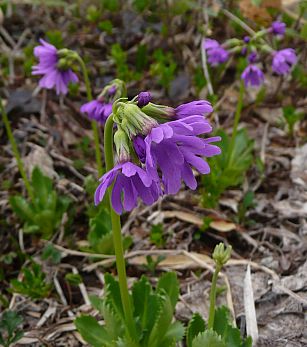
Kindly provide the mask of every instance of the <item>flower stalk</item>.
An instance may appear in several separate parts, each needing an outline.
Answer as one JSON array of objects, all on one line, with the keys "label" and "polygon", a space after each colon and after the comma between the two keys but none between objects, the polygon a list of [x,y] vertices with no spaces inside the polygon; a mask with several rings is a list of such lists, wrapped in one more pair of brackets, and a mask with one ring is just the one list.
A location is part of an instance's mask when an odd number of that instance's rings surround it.
[{"label": "flower stalk", "polygon": [[[102,158],[99,141],[99,130],[96,122],[94,120],[90,122],[92,123],[91,124],[94,137],[95,153],[95,154],[97,166],[99,177],[104,173],[102,162]],[[88,101],[92,101],[93,99],[90,82],[87,69],[83,60],[77,53],[74,58],[79,62],[82,72],[84,78],[87,96]]]},{"label": "flower stalk", "polygon": [[21,156],[18,149],[10,124],[10,123],[1,98],[0,99],[0,110],[2,115],[2,119],[5,126],[8,137],[9,140],[13,151],[14,156],[16,160],[19,171],[22,178],[24,182],[25,187],[27,191],[28,195],[33,202],[34,198],[34,195],[32,187],[27,177],[26,173]]},{"label": "flower stalk", "polygon": [[238,100],[235,114],[234,118],[234,122],[231,139],[230,143],[229,156],[229,161],[231,161],[233,156],[234,147],[236,139],[238,128],[239,123],[243,107],[243,101],[245,88],[244,87],[244,83],[242,80],[240,83],[239,96]]},{"label": "flower stalk", "polygon": [[214,274],[213,273],[210,295],[210,305],[209,310],[208,325],[208,329],[213,329],[214,323],[215,312],[216,298],[216,291],[218,275],[222,268],[227,262],[230,258],[232,249],[231,245],[226,248],[225,248],[223,243],[219,243],[215,248],[212,257],[215,262],[216,266]]},{"label": "flower stalk", "polygon": [[[114,247],[116,259],[116,264],[118,276],[122,304],[123,306],[126,323],[130,335],[133,339],[136,335],[136,331],[135,324],[133,318],[133,313],[129,295],[125,263],[124,254],[121,231],[121,225],[120,216],[113,210],[115,209],[110,208],[112,227]],[[105,125],[104,136],[104,148],[106,167],[107,172],[111,170],[114,166],[113,143],[113,127],[114,123],[113,116],[112,113],[108,118]],[[108,194],[110,205],[111,207],[111,192],[113,188],[113,183],[108,189]]]}]

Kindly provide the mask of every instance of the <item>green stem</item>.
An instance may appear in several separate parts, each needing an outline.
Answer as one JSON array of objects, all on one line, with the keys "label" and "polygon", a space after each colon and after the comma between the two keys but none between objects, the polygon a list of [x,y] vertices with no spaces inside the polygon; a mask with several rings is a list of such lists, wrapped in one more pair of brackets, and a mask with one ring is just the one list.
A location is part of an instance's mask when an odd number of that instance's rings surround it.
[{"label": "green stem", "polygon": [[212,280],[210,295],[210,303],[209,312],[208,325],[208,329],[213,329],[215,312],[216,296],[216,288],[218,275],[221,269],[221,267],[217,265],[215,271],[213,275]]},{"label": "green stem", "polygon": [[8,117],[2,102],[2,100],[0,97],[0,110],[2,114],[3,123],[4,123],[8,137],[9,140],[16,160],[19,171],[24,182],[25,187],[29,196],[32,201],[34,200],[34,195],[31,184],[30,183],[27,177],[25,170],[19,151],[14,137],[12,131]]},{"label": "green stem", "polygon": [[[125,263],[124,254],[121,231],[121,227],[120,216],[110,207],[110,212],[111,216],[113,237],[114,243],[114,247],[116,259],[116,264],[120,289],[121,296],[121,300],[123,305],[124,313],[127,327],[131,337],[134,338],[136,337],[136,331],[130,299],[129,294],[127,280]],[[110,115],[107,120],[105,125],[104,134],[104,147],[106,167],[107,172],[111,170],[114,166],[113,145],[113,115]],[[113,188],[113,184],[108,190],[109,200],[111,207],[111,192]]]},{"label": "green stem", "polygon": [[[103,175],[104,171],[103,170],[102,159],[101,150],[100,152],[99,134],[99,130],[96,122],[92,120],[91,124],[93,132],[94,137],[95,151],[96,160],[99,177]],[[87,97],[88,101],[94,100],[93,99],[90,82],[87,69],[84,62],[80,56],[76,54],[76,59],[79,63],[80,64],[84,79],[86,88]]]},{"label": "green stem", "polygon": [[239,97],[237,105],[234,119],[234,123],[232,133],[229,150],[229,158],[230,162],[233,156],[233,152],[237,134],[238,130],[238,126],[240,119],[243,106],[244,90],[245,90],[243,81],[241,81],[240,86]]}]

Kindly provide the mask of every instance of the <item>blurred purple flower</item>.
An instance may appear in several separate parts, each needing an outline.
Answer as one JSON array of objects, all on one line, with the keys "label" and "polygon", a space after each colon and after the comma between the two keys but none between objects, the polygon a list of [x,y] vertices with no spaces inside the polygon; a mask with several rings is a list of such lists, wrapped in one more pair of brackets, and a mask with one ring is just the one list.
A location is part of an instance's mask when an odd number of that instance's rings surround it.
[{"label": "blurred purple flower", "polygon": [[109,116],[112,112],[112,103],[105,103],[97,99],[92,101],[91,101],[81,106],[80,111],[84,113],[87,113],[89,119],[94,120],[102,124],[104,124]]},{"label": "blurred purple flower", "polygon": [[164,194],[175,194],[179,191],[182,179],[188,187],[192,189],[196,189],[197,183],[192,170],[193,167],[203,174],[207,174],[211,171],[207,162],[201,157],[210,157],[221,153],[220,148],[210,143],[219,141],[221,137],[215,137],[204,139],[197,136],[199,135],[211,132],[212,128],[208,122],[203,116],[192,116],[178,120],[162,124],[152,129],[150,133],[145,137],[143,147],[145,147],[146,159],[146,170],[156,182],[160,180],[158,172],[161,172],[164,189]]},{"label": "blurred purple flower", "polygon": [[257,53],[255,52],[251,52],[248,57],[248,62],[251,64],[256,62],[257,58]]},{"label": "blurred purple flower", "polygon": [[216,40],[210,39],[205,39],[202,44],[207,54],[208,58],[208,63],[212,66],[216,66],[223,63],[228,60],[229,55],[228,51],[223,48]]},{"label": "blurred purple flower", "polygon": [[203,116],[212,112],[213,112],[213,107],[212,109],[211,103],[205,100],[197,100],[199,101],[194,101],[187,103],[182,104],[175,108],[175,116],[178,120],[179,119],[185,118],[190,116],[199,115]]},{"label": "blurred purple flower", "polygon": [[111,170],[105,174],[100,179],[100,184],[96,190],[94,199],[96,206],[102,201],[108,187],[114,182],[114,184],[111,195],[111,199],[112,205],[117,214],[121,214],[123,210],[130,211],[137,205],[138,196],[142,199],[145,204],[150,205],[154,203],[158,199],[161,194],[161,189],[148,173],[140,167],[131,162],[119,163]]},{"label": "blurred purple flower", "polygon": [[32,75],[43,75],[39,82],[40,87],[50,89],[55,88],[57,95],[61,94],[67,94],[68,90],[68,85],[70,82],[75,83],[78,81],[78,77],[70,68],[66,69],[62,69],[58,67],[59,60],[57,48],[40,38],[41,45],[34,47],[34,53],[35,57],[39,60],[39,65],[33,66],[32,71]]},{"label": "blurred purple flower", "polygon": [[241,76],[241,77],[244,81],[245,86],[251,86],[256,87],[261,85],[264,81],[264,75],[261,69],[256,66],[255,64],[251,64],[246,67]]},{"label": "blurred purple flower", "polygon": [[282,22],[278,21],[274,21],[271,25],[270,29],[269,29],[274,35],[283,36],[285,33],[286,28],[286,24]]},{"label": "blurred purple flower", "polygon": [[151,100],[151,94],[148,92],[141,92],[138,94],[138,98],[137,101],[138,99],[137,105],[140,107],[146,106]]},{"label": "blurred purple flower", "polygon": [[244,43],[249,43],[250,41],[250,37],[249,36],[245,36],[243,39]]},{"label": "blurred purple flower", "polygon": [[287,48],[282,50],[274,52],[272,64],[272,67],[273,71],[280,75],[284,75],[289,73],[290,72],[290,68],[297,62],[297,57],[295,51],[291,48]]}]

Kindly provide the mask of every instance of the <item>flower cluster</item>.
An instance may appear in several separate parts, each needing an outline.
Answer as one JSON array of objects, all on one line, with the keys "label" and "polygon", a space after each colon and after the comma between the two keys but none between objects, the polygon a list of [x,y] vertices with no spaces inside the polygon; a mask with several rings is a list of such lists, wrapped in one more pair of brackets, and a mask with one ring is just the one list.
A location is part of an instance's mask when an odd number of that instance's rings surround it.
[{"label": "flower cluster", "polygon": [[125,210],[130,211],[136,206],[139,197],[146,205],[152,205],[162,194],[175,194],[180,190],[182,180],[190,189],[196,189],[197,182],[192,169],[194,169],[203,174],[209,174],[210,168],[204,158],[220,154],[220,148],[212,143],[219,141],[219,137],[202,138],[201,135],[210,133],[213,129],[203,115],[213,112],[209,102],[202,100],[181,105],[176,108],[152,104],[150,100],[150,95],[144,92],[139,94],[133,101],[116,101],[113,106],[113,118],[117,125],[114,137],[114,141],[118,157],[118,161],[114,168],[100,178],[100,183],[95,194],[95,204],[99,204],[102,200],[108,187],[113,184],[111,196],[112,206],[119,215]]},{"label": "flower cluster", "polygon": [[269,28],[259,31],[253,37],[245,36],[242,40],[236,39],[231,39],[220,45],[217,41],[210,39],[203,40],[203,48],[208,58],[208,63],[214,67],[227,61],[232,54],[239,53],[242,55],[247,55],[247,66],[241,75],[241,78],[244,82],[245,86],[251,86],[256,87],[261,85],[264,81],[264,75],[260,65],[260,57],[262,62],[264,62],[263,56],[260,56],[260,53],[269,53],[272,62],[271,64],[271,68],[273,72],[279,75],[285,75],[290,73],[292,66],[296,64],[297,58],[295,51],[291,48],[287,48],[277,51],[271,48],[264,38],[268,35],[272,35],[280,39],[285,35],[286,27],[285,23],[278,21],[274,21]]},{"label": "flower cluster", "polygon": [[119,98],[123,96],[125,92],[125,88],[121,80],[115,79],[110,82],[106,87],[104,87],[102,91],[96,99],[88,102],[82,105],[80,109],[81,112],[87,114],[89,119],[97,122],[101,124],[104,124],[109,116],[112,112],[112,106],[114,101]]},{"label": "flower cluster", "polygon": [[68,90],[68,84],[78,82],[78,78],[76,74],[72,71],[71,66],[72,61],[66,55],[68,50],[58,50],[52,45],[48,43],[42,39],[40,39],[41,45],[34,48],[34,53],[35,57],[39,60],[39,65],[33,66],[32,70],[32,75],[43,75],[39,82],[39,84],[42,88],[51,89],[55,88],[57,94],[67,94]]}]

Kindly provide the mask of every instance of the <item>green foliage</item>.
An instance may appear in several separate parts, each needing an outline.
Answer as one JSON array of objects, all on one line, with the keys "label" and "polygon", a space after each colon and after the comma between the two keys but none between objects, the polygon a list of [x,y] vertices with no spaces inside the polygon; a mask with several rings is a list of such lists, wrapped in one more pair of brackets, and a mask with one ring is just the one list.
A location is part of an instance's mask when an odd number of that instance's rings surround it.
[{"label": "green foliage", "polygon": [[119,11],[120,7],[120,0],[100,0],[102,7],[107,10],[111,12],[115,12]]},{"label": "green foliage", "polygon": [[161,247],[165,245],[165,241],[164,236],[163,237],[164,231],[163,224],[161,223],[154,225],[151,227],[150,236],[150,241],[158,247]]},{"label": "green foliage", "polygon": [[155,275],[157,267],[161,261],[162,262],[165,258],[165,256],[160,255],[156,258],[154,259],[152,256],[148,255],[146,257],[146,262],[147,262],[144,266],[145,270],[147,270],[153,274],[154,275]]},{"label": "green foliage", "polygon": [[165,53],[162,49],[159,49],[155,50],[153,55],[155,62],[151,65],[150,69],[151,75],[158,78],[158,83],[168,91],[170,84],[174,78],[177,66],[177,65],[174,60],[172,53],[170,52]]},{"label": "green foliage", "polygon": [[53,45],[58,49],[64,48],[64,43],[62,35],[62,32],[59,30],[51,30],[46,32],[46,37],[49,43]]},{"label": "green foliage", "polygon": [[239,224],[248,224],[248,222],[252,222],[247,220],[246,215],[249,209],[255,207],[256,205],[255,200],[255,196],[253,192],[252,191],[248,191],[244,196],[242,202],[240,202],[238,209],[237,220]]},{"label": "green foliage", "polygon": [[138,12],[142,12],[146,9],[148,9],[150,5],[151,5],[153,1],[151,0],[133,0],[133,6]]},{"label": "green foliage", "polygon": [[121,79],[127,82],[134,80],[138,80],[140,77],[140,75],[130,69],[127,63],[127,54],[118,43],[112,45],[111,50],[111,56],[114,61],[116,68],[116,74],[117,78]]},{"label": "green foliage", "polygon": [[305,67],[298,63],[294,66],[294,67],[292,71],[292,75],[297,82],[301,85],[301,87],[307,88],[307,75],[305,71]]},{"label": "green foliage", "polygon": [[25,59],[23,65],[24,72],[26,76],[31,76],[32,70],[32,66],[35,64],[35,60],[33,52],[33,46],[31,45],[29,45],[23,49],[24,55],[25,55]]},{"label": "green foliage", "polygon": [[215,347],[226,347],[226,346],[221,339],[215,332],[211,330],[208,330],[204,332],[199,334],[193,341],[192,343],[192,347],[202,347],[206,346]]},{"label": "green foliage", "polygon": [[230,139],[226,133],[222,130],[220,130],[215,134],[222,137],[222,141],[218,144],[221,149],[221,154],[217,156],[207,159],[211,169],[210,175],[202,175],[202,181],[204,186],[203,197],[203,205],[207,207],[215,207],[221,194],[228,188],[237,186],[242,183],[246,172],[250,167],[253,161],[253,156],[252,154],[254,141],[249,138],[245,129],[242,129],[238,131],[234,144],[233,151],[230,151]]},{"label": "green foliage", "polygon": [[101,313],[105,323],[102,327],[94,318],[87,316],[82,316],[76,319],[75,323],[78,330],[84,339],[93,347],[166,347],[175,346],[176,341],[180,341],[183,337],[184,333],[184,328],[180,322],[173,322],[174,309],[178,299],[179,291],[179,285],[175,273],[166,273],[160,279],[155,290],[152,287],[148,279],[144,276],[133,285],[130,296],[133,307],[134,319],[136,323],[137,333],[136,340],[132,340],[128,334],[125,323],[118,282],[110,275],[105,275],[106,291],[103,299],[96,297],[91,298],[92,305]]},{"label": "green foliage", "polygon": [[103,20],[98,23],[98,28],[102,31],[106,32],[107,34],[111,34],[113,29],[113,25],[111,21],[109,20]]},{"label": "green foliage", "polygon": [[187,347],[192,347],[192,344],[195,337],[199,335],[197,334],[204,332],[206,327],[205,324],[205,322],[199,313],[194,313],[188,325],[186,333],[186,341]]},{"label": "green foliage", "polygon": [[204,74],[203,70],[201,66],[198,66],[195,71],[194,74],[194,83],[197,93],[200,93],[202,89],[206,86],[207,82],[205,77]]},{"label": "green foliage", "polygon": [[216,309],[215,312],[213,329],[206,330],[206,325],[204,320],[198,313],[194,314],[189,323],[186,334],[186,339],[187,347],[201,347],[206,346],[215,347],[213,346],[222,347],[252,347],[252,341],[250,337],[242,338],[240,334],[240,330],[237,328],[232,326],[230,314],[228,308],[223,306]]},{"label": "green foliage", "polygon": [[67,273],[65,276],[65,280],[70,284],[74,286],[76,286],[82,283],[83,282],[82,278],[80,274],[71,273]]},{"label": "green foliage", "polygon": [[53,190],[52,181],[49,177],[43,175],[39,168],[35,167],[32,173],[32,179],[31,181],[34,194],[34,201],[29,202],[21,196],[12,196],[10,199],[11,206],[16,215],[24,222],[23,229],[25,233],[37,233],[41,234],[43,238],[47,239],[51,237],[56,229],[60,226],[63,214],[67,211],[71,200],[66,197],[58,196],[55,190]]},{"label": "green foliage", "polygon": [[97,23],[99,20],[101,16],[101,14],[98,8],[94,5],[91,5],[87,7],[86,19],[90,22],[93,23]]},{"label": "green foliage", "polygon": [[[110,255],[114,254],[114,249],[112,229],[111,218],[106,208],[102,205],[90,212],[89,229],[88,237],[87,237],[89,244],[89,248],[82,248],[85,250],[90,252]],[[125,250],[129,248],[132,243],[132,239],[129,235],[123,238],[123,246]]]},{"label": "green foliage", "polygon": [[61,259],[61,252],[56,249],[52,244],[47,244],[44,248],[42,252],[42,257],[41,255],[42,260],[49,260],[52,264],[56,264],[60,263]]},{"label": "green foliage", "polygon": [[22,270],[23,276],[23,280],[14,279],[10,281],[11,287],[11,291],[27,296],[33,299],[37,299],[44,298],[48,296],[51,290],[51,284],[46,282],[46,276],[42,269],[40,265],[34,262],[32,262],[29,268],[23,268]]},{"label": "green foliage", "polygon": [[21,325],[23,321],[22,317],[17,313],[14,311],[12,311],[8,310],[10,311],[5,311],[2,315],[0,322],[0,345],[4,347],[8,347],[16,343],[17,343],[17,341],[21,339],[23,335],[23,331],[18,328]]},{"label": "green foliage", "polygon": [[137,49],[135,67],[136,65],[136,71],[140,73],[145,70],[146,67],[148,63],[148,52],[147,45],[142,44],[140,45],[139,45]]},{"label": "green foliage", "polygon": [[295,124],[303,118],[304,114],[299,112],[292,106],[287,106],[283,108],[283,116],[285,121],[286,121],[288,129],[288,132],[290,136],[293,136]]}]

